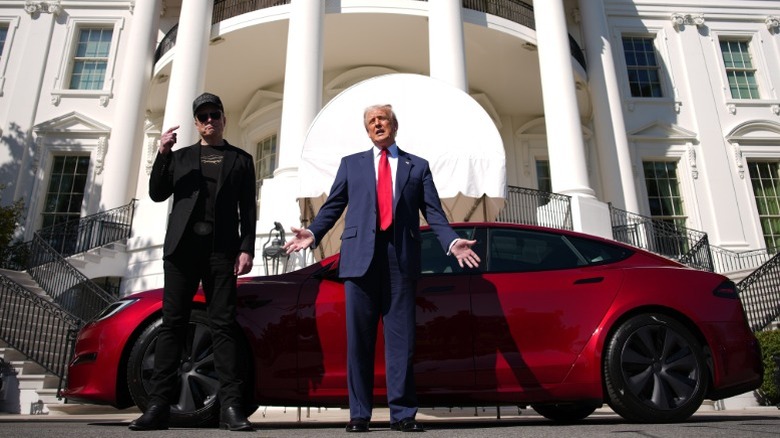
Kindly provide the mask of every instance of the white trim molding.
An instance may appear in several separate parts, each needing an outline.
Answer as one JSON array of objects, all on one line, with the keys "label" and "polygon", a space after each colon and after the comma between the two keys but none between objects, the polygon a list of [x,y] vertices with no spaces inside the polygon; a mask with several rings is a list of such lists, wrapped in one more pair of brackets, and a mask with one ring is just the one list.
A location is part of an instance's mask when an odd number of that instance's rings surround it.
[{"label": "white trim molding", "polygon": [[33,15],[43,13],[50,13],[55,16],[59,16],[63,9],[61,3],[60,5],[60,0],[40,1],[27,0],[25,3],[24,9],[28,14]]},{"label": "white trim molding", "polygon": [[768,29],[771,33],[772,31],[776,32],[780,31],[780,16],[767,16],[765,20],[765,23]]},{"label": "white trim molding", "polygon": [[694,25],[699,28],[703,27],[705,24],[705,19],[703,14],[693,14],[671,13],[670,19],[674,28],[679,31],[686,25]]}]

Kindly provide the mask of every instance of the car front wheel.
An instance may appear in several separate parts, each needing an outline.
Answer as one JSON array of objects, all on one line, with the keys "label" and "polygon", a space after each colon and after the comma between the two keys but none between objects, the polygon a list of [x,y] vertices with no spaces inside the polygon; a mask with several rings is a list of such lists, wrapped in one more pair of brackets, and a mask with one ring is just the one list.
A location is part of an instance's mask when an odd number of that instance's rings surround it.
[{"label": "car front wheel", "polygon": [[[171,426],[208,427],[214,426],[218,423],[219,409],[217,395],[219,384],[214,365],[211,335],[205,311],[194,309],[191,314],[186,344],[182,354],[182,361],[179,371],[179,384],[177,402],[171,406]],[[146,327],[133,346],[128,361],[128,387],[133,400],[141,410],[145,410],[149,402],[148,396],[151,386],[150,381],[154,365],[155,350],[162,320],[158,319]]]},{"label": "car front wheel", "polygon": [[629,420],[640,422],[672,422],[686,420],[700,407],[708,387],[708,373],[702,346],[689,329],[671,317],[660,314],[643,314],[628,319],[616,330],[609,340],[604,354],[603,375],[609,404],[616,413]]}]

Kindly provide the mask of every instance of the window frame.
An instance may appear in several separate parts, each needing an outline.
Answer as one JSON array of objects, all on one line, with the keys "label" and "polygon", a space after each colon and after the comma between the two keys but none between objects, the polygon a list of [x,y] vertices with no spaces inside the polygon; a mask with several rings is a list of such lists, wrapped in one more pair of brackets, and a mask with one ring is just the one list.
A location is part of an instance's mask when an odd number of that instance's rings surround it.
[{"label": "window frame", "polygon": [[[762,76],[760,72],[758,54],[755,48],[756,43],[755,34],[746,34],[733,33],[716,35],[715,40],[719,63],[721,80],[723,81],[723,90],[727,101],[734,102],[752,102],[764,100],[762,96],[766,96],[766,87],[762,82]],[[743,42],[747,44],[747,48],[752,66],[753,76],[756,86],[757,97],[742,98],[733,96],[729,80],[729,69],[726,65],[721,44],[724,42]]]},{"label": "window frame", "polygon": [[[651,139],[640,141],[633,138],[631,142],[636,153],[633,157],[633,166],[636,171],[636,188],[639,200],[649,200],[645,180],[643,161],[678,161],[678,176],[681,194],[685,206],[687,219],[686,227],[692,229],[700,229],[698,210],[696,202],[696,193],[694,187],[694,180],[698,171],[695,155],[696,147],[690,140],[683,139],[679,142],[666,142],[661,139]],[[649,204],[643,201],[640,205],[640,214],[650,217]]]},{"label": "window frame", "polygon": [[[64,45],[62,60],[52,93],[53,104],[58,105],[62,97],[90,97],[99,98],[102,106],[106,106],[113,96],[114,80],[117,58],[117,52],[124,25],[124,18],[118,17],[114,18],[110,17],[92,18],[71,17],[68,21],[67,28],[67,35]],[[106,66],[106,70],[102,89],[96,90],[70,89],[70,85],[75,61],[75,57],[81,31],[90,28],[112,28],[112,37]]]},{"label": "window frame", "polygon": [[[628,111],[634,111],[637,104],[666,105],[672,103],[679,105],[678,91],[675,83],[674,70],[670,62],[670,52],[666,42],[668,38],[666,29],[660,26],[652,27],[638,27],[628,26],[614,29],[612,35],[613,47],[619,47],[619,52],[613,48],[613,57],[616,69],[621,69],[625,73],[617,75],[621,90],[622,100],[626,103]],[[659,65],[659,80],[663,95],[662,97],[636,97],[632,96],[630,84],[628,78],[628,68],[623,47],[623,37],[636,37],[652,39]]]},{"label": "window frame", "polygon": [[[748,244],[750,248],[765,248],[765,242],[759,214],[754,190],[752,186],[752,176],[749,172],[749,162],[761,161],[770,162],[780,162],[780,152],[767,146],[776,144],[775,140],[770,139],[766,141],[756,140],[751,141],[746,138],[737,138],[730,139],[731,145],[737,158],[735,163],[736,167],[736,172],[741,175],[740,179],[742,182],[740,194],[751,208],[749,220],[746,221],[745,229],[748,236]],[[746,224],[751,224],[753,229],[749,226]]]},{"label": "window frame", "polygon": [[[748,174],[747,185],[751,194],[751,198],[753,206],[753,210],[756,220],[758,223],[758,228],[763,245],[764,248],[770,248],[766,240],[766,232],[763,228],[762,223],[762,215],[761,215],[755,190],[753,187],[753,178],[756,176],[750,173],[751,163],[768,163],[774,165],[779,175],[780,175],[780,156],[768,157],[752,157],[754,156],[745,159],[745,167]],[[780,230],[772,235],[773,236],[780,236]],[[780,193],[774,197],[780,200]],[[779,245],[773,247],[776,251],[780,246]],[[780,218],[780,214],[776,214],[775,217]],[[778,241],[778,237],[774,238]]]},{"label": "window frame", "polygon": [[[663,59],[657,46],[657,35],[647,34],[640,34],[631,32],[622,33],[620,38],[623,61],[625,68],[625,79],[627,86],[628,96],[633,99],[647,99],[649,100],[664,99],[668,97],[668,91],[664,81],[664,76]],[[657,73],[658,83],[661,95],[659,96],[636,96],[632,93],[630,74],[632,68],[637,69],[640,67],[648,68],[654,67]],[[625,38],[633,38],[651,41],[656,62],[654,66],[645,65],[643,66],[629,66],[626,57]]]},{"label": "window frame", "polygon": [[20,22],[20,17],[16,16],[0,16],[0,23],[7,24],[8,28],[2,52],[0,55],[0,97],[4,95],[4,86],[6,79],[6,73],[9,62],[10,55],[15,39],[15,34]]},{"label": "window frame", "polygon": [[[278,167],[279,151],[279,141],[278,143],[279,136],[277,132],[272,132],[270,134],[255,142],[255,150],[253,155],[253,159],[255,166],[256,176],[258,187],[261,185],[261,180],[273,178],[273,174]],[[270,176],[263,176],[258,173],[258,165],[265,157],[261,155],[260,144],[274,137],[274,147],[272,169]]]}]

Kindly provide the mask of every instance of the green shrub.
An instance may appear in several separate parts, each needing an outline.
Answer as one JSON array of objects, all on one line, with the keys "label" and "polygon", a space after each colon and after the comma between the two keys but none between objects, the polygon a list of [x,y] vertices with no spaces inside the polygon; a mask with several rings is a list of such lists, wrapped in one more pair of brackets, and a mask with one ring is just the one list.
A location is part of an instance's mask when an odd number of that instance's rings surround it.
[{"label": "green shrub", "polygon": [[778,387],[777,376],[780,371],[774,359],[774,355],[780,355],[780,330],[770,330],[755,333],[756,336],[759,341],[761,347],[764,370],[764,376],[762,385],[756,392],[756,396],[760,404],[765,406],[776,405],[780,402],[780,388]]}]

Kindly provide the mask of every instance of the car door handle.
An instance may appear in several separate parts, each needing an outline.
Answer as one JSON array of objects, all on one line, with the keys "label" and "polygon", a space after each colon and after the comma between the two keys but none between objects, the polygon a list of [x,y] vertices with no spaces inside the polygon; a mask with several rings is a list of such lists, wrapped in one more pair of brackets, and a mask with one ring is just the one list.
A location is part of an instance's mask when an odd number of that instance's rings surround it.
[{"label": "car door handle", "polygon": [[588,278],[578,279],[574,281],[574,284],[585,284],[598,283],[603,281],[604,277],[590,277],[592,278]]},{"label": "car door handle", "polygon": [[454,286],[433,286],[424,289],[420,292],[425,293],[431,293],[448,292],[454,290]]}]

